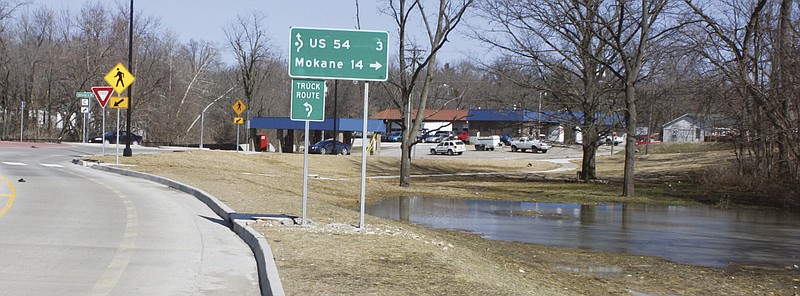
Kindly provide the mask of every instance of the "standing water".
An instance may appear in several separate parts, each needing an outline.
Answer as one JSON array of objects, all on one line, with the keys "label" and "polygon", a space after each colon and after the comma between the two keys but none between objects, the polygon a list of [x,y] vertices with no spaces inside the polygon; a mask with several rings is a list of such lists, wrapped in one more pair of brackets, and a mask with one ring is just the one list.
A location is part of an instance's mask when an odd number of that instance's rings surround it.
[{"label": "standing water", "polygon": [[531,243],[552,246],[626,252],[634,254],[660,257],[682,263],[713,267],[724,267],[730,264],[755,264],[781,267],[800,263],[800,215],[775,211],[753,210],[725,210],[703,207],[637,205],[610,204],[606,205],[583,205],[571,204],[440,199],[419,197],[402,197],[384,200],[368,208],[367,213],[376,216],[407,221],[435,228],[464,230],[477,233],[488,239]]}]

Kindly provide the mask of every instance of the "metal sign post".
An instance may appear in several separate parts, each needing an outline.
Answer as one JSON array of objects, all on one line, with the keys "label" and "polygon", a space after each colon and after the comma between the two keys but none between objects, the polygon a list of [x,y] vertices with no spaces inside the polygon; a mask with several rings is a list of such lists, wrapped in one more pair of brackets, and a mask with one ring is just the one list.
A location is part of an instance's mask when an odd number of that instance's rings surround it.
[{"label": "metal sign post", "polygon": [[305,121],[305,138],[304,142],[305,146],[304,151],[304,157],[303,180],[302,207],[302,216],[301,225],[305,225],[307,220],[307,207],[308,185],[308,160],[309,134],[309,129],[310,121]]},{"label": "metal sign post", "polygon": [[82,113],[82,143],[84,143],[88,142],[86,138],[86,117],[87,113]]},{"label": "metal sign post", "polygon": [[365,227],[364,219],[365,213],[365,205],[366,183],[366,167],[367,145],[367,133],[368,125],[367,121],[368,115],[368,105],[369,87],[369,83],[365,82],[364,96],[363,103],[363,117],[364,115],[362,130],[362,160],[361,175],[360,208],[360,219],[359,228],[364,231]]},{"label": "metal sign post", "polygon": [[[240,117],[235,117],[233,122],[237,125],[237,129],[236,133],[237,137],[235,150],[238,152],[239,151],[240,139],[240,125],[244,123],[244,119]],[[239,116],[247,109],[247,106],[239,99],[237,99],[237,100],[231,107],[234,112]]]},{"label": "metal sign post", "polygon": [[[116,135],[116,142],[115,140],[116,151],[115,156],[116,154],[116,165],[119,165],[119,149],[120,131],[119,133],[120,127],[120,109],[117,109],[117,114]],[[104,114],[105,116],[105,108],[102,109]],[[104,148],[105,146],[105,141],[103,141],[104,143]]]},{"label": "metal sign post", "polygon": [[304,158],[303,185],[302,208],[302,216],[301,225],[305,225],[307,220],[308,177],[308,151],[310,144],[310,121],[324,121],[325,91],[324,80],[310,80],[296,79],[292,80],[290,113],[290,119],[296,121],[305,121]]},{"label": "metal sign post", "polygon": [[[101,107],[102,117],[102,128],[101,135],[103,144],[102,149],[102,154],[105,154],[106,142],[105,144],[106,117],[105,108],[111,97],[114,89],[111,87],[92,87],[92,92],[97,100]],[[117,131],[120,129],[117,127]]]},{"label": "metal sign post", "polygon": [[76,92],[76,97],[80,99],[81,103],[82,123],[82,135],[81,142],[86,142],[86,120],[87,114],[90,109],[90,98],[94,97],[94,92]]},{"label": "metal sign post", "polygon": [[[290,29],[289,60],[289,76],[293,78],[361,80],[368,81],[386,81],[388,77],[388,58],[389,34],[385,31],[346,30],[306,28],[295,27]],[[308,147],[308,121],[316,119],[322,121],[324,117],[324,100],[318,101],[316,96],[313,92],[296,93],[296,85],[303,90],[320,88],[324,99],[324,87],[308,86],[297,84],[294,80],[292,90],[292,120],[306,120],[306,151]],[[366,172],[368,100],[369,83],[365,83],[362,140],[361,218],[359,227],[363,230],[364,226]],[[305,223],[306,204],[307,160],[307,150],[304,165],[303,223]],[[315,110],[320,111],[321,117],[313,115]],[[322,103],[316,106],[316,102]]]},{"label": "metal sign post", "polygon": [[[106,118],[105,107],[103,107],[102,109],[101,107],[102,119],[102,127],[101,136],[103,140],[102,149],[102,154],[105,155],[106,142],[105,139],[106,122]],[[117,125],[117,131],[119,131],[119,125]]]},{"label": "metal sign post", "polygon": [[[117,109],[117,118],[116,135],[116,139],[115,143],[116,147],[116,164],[119,165],[119,154],[120,132],[120,119],[121,115],[120,113],[120,109],[128,109],[129,106],[128,101],[129,97],[110,97],[109,99],[113,102],[109,107],[113,109]],[[126,131],[127,141],[126,142],[130,141],[131,137],[131,133],[128,131]],[[106,111],[104,107],[103,112]]]}]

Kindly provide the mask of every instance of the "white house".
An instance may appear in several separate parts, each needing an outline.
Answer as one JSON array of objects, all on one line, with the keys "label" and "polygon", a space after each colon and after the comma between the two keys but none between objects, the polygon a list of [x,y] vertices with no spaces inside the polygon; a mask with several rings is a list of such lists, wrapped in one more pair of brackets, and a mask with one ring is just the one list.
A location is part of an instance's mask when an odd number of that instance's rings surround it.
[{"label": "white house", "polygon": [[684,114],[673,120],[664,124],[663,127],[663,142],[703,142],[705,135],[703,119],[699,116],[688,114]]}]

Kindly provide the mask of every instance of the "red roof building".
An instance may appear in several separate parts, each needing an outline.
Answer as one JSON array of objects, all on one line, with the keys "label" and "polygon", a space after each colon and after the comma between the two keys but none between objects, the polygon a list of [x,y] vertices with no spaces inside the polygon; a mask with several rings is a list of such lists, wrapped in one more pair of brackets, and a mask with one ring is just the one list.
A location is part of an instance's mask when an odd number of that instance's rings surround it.
[{"label": "red roof building", "polygon": [[[468,116],[469,110],[449,110],[429,109],[424,112],[427,121],[442,121],[446,122],[461,121],[466,121]],[[386,109],[370,117],[370,119],[376,119],[390,121],[398,121],[403,119],[400,109]],[[415,115],[414,119],[418,113],[417,108],[413,111]]]}]

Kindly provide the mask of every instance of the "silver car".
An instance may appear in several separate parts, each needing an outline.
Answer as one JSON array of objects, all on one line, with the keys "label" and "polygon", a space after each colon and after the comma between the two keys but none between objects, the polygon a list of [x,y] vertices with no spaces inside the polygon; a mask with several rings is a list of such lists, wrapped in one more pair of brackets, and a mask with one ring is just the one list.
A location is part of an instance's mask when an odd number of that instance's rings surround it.
[{"label": "silver car", "polygon": [[456,154],[461,155],[466,150],[466,146],[464,142],[460,140],[447,140],[441,142],[430,150],[431,155],[441,154],[445,154],[452,155]]}]

